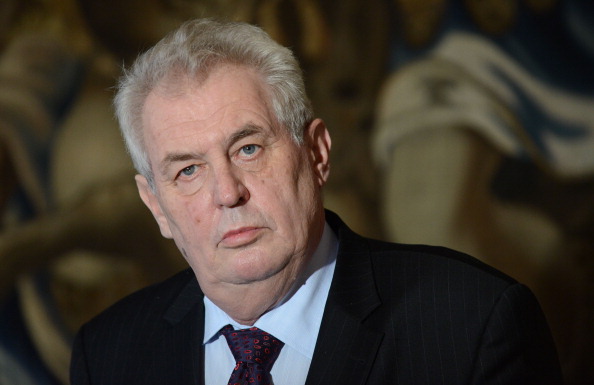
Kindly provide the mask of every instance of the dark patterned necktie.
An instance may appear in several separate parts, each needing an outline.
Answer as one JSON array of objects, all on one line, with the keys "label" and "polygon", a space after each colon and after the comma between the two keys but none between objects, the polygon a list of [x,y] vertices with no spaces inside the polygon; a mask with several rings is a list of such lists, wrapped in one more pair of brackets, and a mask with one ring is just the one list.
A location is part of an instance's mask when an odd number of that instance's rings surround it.
[{"label": "dark patterned necktie", "polygon": [[270,371],[282,348],[285,344],[273,336],[255,327],[239,330],[234,330],[230,324],[221,329],[220,333],[224,335],[236,361],[236,364],[229,380],[229,385],[272,385],[272,381]]}]

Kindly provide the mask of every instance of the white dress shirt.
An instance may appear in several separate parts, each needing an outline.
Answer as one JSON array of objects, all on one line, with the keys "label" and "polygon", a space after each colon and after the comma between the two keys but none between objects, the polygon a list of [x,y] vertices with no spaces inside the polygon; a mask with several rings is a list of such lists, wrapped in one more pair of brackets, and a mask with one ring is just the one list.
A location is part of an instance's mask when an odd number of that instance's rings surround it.
[{"label": "white dress shirt", "polygon": [[[271,371],[272,378],[275,385],[304,385],[308,373],[315,347],[322,317],[334,271],[338,244],[337,237],[326,223],[322,238],[304,273],[304,279],[297,291],[278,306],[266,313],[253,325],[271,334],[282,341],[284,345]],[[217,333],[224,326],[230,324],[236,329],[250,328],[250,326],[239,325],[230,317],[205,296],[205,327],[204,334],[205,354],[205,384],[210,385],[226,385],[236,362],[223,335],[215,339]]]}]

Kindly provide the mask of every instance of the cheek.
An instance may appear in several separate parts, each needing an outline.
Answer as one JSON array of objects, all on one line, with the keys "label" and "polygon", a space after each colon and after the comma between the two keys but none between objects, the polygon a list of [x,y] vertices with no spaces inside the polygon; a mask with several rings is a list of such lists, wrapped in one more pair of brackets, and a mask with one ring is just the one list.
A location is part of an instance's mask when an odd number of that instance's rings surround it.
[{"label": "cheek", "polygon": [[209,217],[204,212],[203,208],[200,207],[195,200],[177,197],[170,202],[167,216],[174,230],[177,234],[176,238],[184,239],[186,243],[194,238],[199,237],[203,232],[199,231],[199,227],[204,225],[203,220]]},{"label": "cheek", "polygon": [[297,236],[308,231],[308,227],[312,220],[318,208],[318,202],[316,186],[311,178],[307,175],[304,175],[296,180],[291,180],[279,185],[274,191],[274,198],[277,204],[277,215],[283,218],[276,218],[283,221],[286,229],[291,234]]},{"label": "cheek", "polygon": [[209,259],[204,256],[212,255],[212,242],[211,242],[209,221],[212,221],[212,213],[209,215],[200,207],[190,200],[178,199],[177,204],[169,213],[170,218],[174,218],[174,225],[172,229],[174,241],[181,252],[184,258],[195,271],[207,269],[204,266],[209,264]]}]

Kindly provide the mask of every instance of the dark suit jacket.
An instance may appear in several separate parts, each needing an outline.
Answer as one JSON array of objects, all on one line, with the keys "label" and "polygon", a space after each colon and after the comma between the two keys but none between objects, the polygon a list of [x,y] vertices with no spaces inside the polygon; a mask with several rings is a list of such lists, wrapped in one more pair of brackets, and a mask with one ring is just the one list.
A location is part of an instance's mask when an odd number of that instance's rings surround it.
[{"label": "dark suit jacket", "polygon": [[[327,219],[339,238],[337,264],[306,385],[355,384],[561,384],[559,364],[549,330],[537,301],[528,289],[510,278],[470,257],[444,248],[393,244],[367,239],[354,234],[333,213],[327,213]],[[201,345],[204,319],[203,295],[191,270],[186,270],[170,279],[129,296],[83,327],[76,338],[71,369],[72,385],[90,384],[121,385],[142,384],[199,384],[203,382],[203,349]]]}]

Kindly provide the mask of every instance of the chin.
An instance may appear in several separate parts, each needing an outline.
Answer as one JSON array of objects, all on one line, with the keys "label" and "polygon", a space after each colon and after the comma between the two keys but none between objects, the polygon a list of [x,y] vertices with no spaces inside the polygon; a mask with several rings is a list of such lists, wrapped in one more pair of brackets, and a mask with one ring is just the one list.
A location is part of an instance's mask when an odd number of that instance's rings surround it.
[{"label": "chin", "polygon": [[286,260],[273,260],[268,254],[264,255],[252,252],[246,257],[236,259],[234,265],[236,266],[231,274],[234,283],[241,284],[247,284],[267,280],[281,273],[288,268],[290,259]]}]

